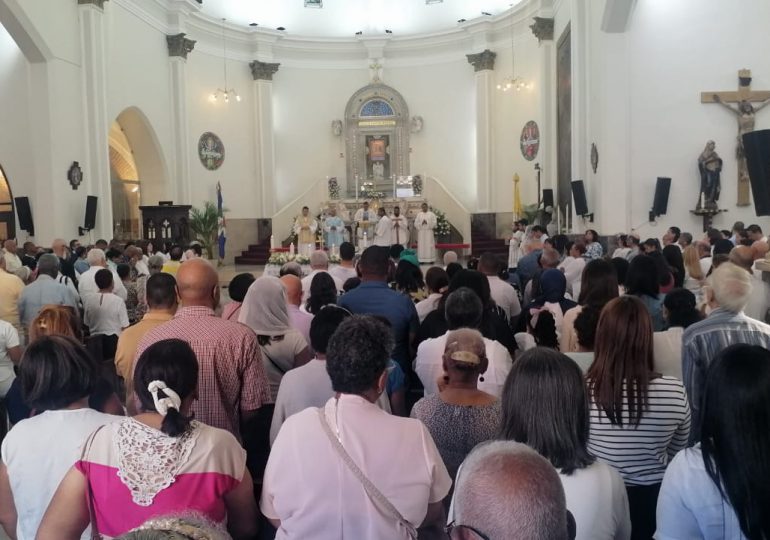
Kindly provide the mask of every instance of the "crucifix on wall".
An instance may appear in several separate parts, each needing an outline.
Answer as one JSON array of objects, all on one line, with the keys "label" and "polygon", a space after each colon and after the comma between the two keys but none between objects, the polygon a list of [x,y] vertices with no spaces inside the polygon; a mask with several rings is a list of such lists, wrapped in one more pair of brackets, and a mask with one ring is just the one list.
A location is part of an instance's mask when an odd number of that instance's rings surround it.
[{"label": "crucifix on wall", "polygon": [[[756,113],[770,103],[770,91],[751,91],[751,70],[743,69],[738,72],[739,82],[739,87],[737,91],[712,92],[701,92],[701,103],[718,103],[734,114],[738,120],[738,130],[736,154],[738,162],[738,193],[737,206],[746,206],[750,204],[750,182],[743,145],[742,136],[754,130]],[[760,103],[756,107],[752,103]],[[729,105],[733,103],[737,106]]]}]

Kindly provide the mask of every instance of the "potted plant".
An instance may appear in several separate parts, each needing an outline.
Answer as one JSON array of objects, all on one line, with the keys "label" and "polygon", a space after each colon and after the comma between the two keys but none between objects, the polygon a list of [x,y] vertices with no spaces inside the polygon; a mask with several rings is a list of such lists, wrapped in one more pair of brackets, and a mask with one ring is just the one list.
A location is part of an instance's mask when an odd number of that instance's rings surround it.
[{"label": "potted plant", "polygon": [[205,202],[202,209],[194,207],[190,210],[189,219],[189,226],[197,241],[199,241],[209,260],[214,260],[214,248],[217,244],[219,227],[219,219],[223,216],[218,210],[216,205],[210,202]]}]

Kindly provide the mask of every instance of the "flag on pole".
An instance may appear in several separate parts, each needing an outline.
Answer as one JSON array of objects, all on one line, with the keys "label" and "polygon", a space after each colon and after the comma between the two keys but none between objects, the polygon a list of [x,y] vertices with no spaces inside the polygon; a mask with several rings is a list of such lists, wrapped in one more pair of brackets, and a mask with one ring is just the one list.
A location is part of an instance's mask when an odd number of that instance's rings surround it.
[{"label": "flag on pole", "polygon": [[216,187],[217,197],[218,225],[218,237],[219,259],[222,260],[225,256],[226,232],[226,222],[223,209],[223,200],[221,188],[221,184],[218,182]]},{"label": "flag on pole", "polygon": [[518,174],[514,174],[513,180],[514,184],[513,211],[515,221],[516,220],[520,219],[523,213],[520,193],[519,186],[520,179]]}]

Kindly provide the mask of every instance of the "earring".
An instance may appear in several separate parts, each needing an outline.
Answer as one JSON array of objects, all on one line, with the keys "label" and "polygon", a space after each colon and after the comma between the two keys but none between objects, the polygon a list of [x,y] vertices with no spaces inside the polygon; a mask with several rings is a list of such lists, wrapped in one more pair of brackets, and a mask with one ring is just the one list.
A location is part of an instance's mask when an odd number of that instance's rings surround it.
[{"label": "earring", "polygon": [[483,374],[479,376],[479,380],[480,382],[484,382],[485,380]]}]

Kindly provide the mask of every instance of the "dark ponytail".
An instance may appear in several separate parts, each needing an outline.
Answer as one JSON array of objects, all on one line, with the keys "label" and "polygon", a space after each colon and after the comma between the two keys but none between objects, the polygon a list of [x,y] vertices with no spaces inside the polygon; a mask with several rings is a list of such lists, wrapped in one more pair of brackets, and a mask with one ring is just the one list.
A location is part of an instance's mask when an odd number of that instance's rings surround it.
[{"label": "dark ponytail", "polygon": [[540,347],[545,347],[553,349],[558,349],[559,345],[557,336],[555,319],[553,315],[550,311],[544,309],[539,312],[536,326],[530,320],[530,324],[536,344]]},{"label": "dark ponytail", "polygon": [[[169,391],[175,392],[183,403],[192,395],[197,386],[199,366],[195,354],[187,342],[177,339],[169,339],[154,343],[142,353],[137,362],[134,374],[134,387],[143,411],[156,412],[153,396],[148,386],[154,381],[163,382]],[[169,407],[161,425],[161,432],[176,438],[189,430],[191,419],[174,407]],[[171,394],[162,388],[157,390],[159,399],[168,398]]]}]

